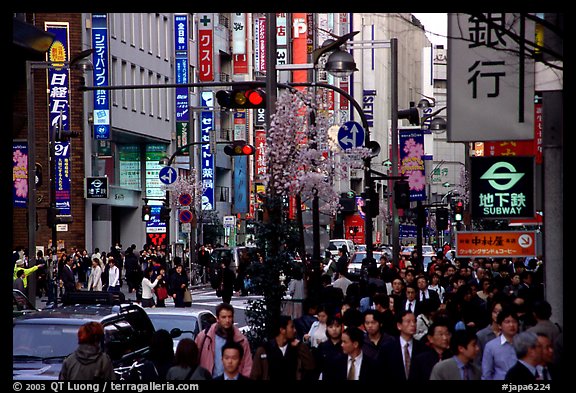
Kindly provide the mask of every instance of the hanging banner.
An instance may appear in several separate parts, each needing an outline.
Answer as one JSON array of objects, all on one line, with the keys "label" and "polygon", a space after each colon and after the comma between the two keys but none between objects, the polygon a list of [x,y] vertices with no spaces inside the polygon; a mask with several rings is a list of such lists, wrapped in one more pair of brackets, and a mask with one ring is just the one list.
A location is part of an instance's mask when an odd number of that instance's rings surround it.
[{"label": "hanging banner", "polygon": [[232,19],[232,53],[235,55],[246,55],[246,13],[231,13]]},{"label": "hanging banner", "polygon": [[199,14],[200,18],[198,21],[198,42],[199,80],[202,82],[207,82],[214,81],[215,71],[214,73],[213,34],[213,16],[212,12],[207,14]]},{"label": "hanging banner", "polygon": [[424,135],[422,129],[398,129],[399,137],[400,173],[408,177],[408,181],[410,188],[410,201],[421,201],[426,200],[426,177],[423,158],[424,154]]},{"label": "hanging banner", "polygon": [[13,142],[13,206],[27,208],[28,188],[28,145],[26,141],[20,142]]},{"label": "hanging banner", "polygon": [[[210,132],[213,132],[214,124],[214,111],[205,110],[201,112],[200,122],[201,120],[201,141],[206,143],[201,145],[201,170],[202,192],[201,210],[215,210],[215,189],[214,156],[210,150]],[[201,107],[207,107],[212,108],[214,105],[214,95],[212,91],[206,91],[201,93]]]},{"label": "hanging banner", "polygon": [[[94,86],[102,87],[109,86],[109,50],[108,39],[107,16],[106,12],[101,14],[92,14],[92,47],[94,48],[93,59],[93,76]],[[94,108],[93,117],[94,121],[93,126],[94,138],[97,140],[106,140],[110,139],[110,90],[94,90],[93,94]]]},{"label": "hanging banner", "polygon": [[[48,69],[48,96],[49,132],[60,126],[62,130],[70,130],[69,83],[69,69],[65,67],[57,67],[58,63],[69,61],[69,24],[65,22],[45,22],[45,30],[54,34],[55,38],[48,52],[48,60],[57,66]],[[55,142],[55,160],[53,177],[56,191],[55,207],[59,209],[59,215],[71,215],[70,182],[71,167],[70,160],[70,142]]]}]

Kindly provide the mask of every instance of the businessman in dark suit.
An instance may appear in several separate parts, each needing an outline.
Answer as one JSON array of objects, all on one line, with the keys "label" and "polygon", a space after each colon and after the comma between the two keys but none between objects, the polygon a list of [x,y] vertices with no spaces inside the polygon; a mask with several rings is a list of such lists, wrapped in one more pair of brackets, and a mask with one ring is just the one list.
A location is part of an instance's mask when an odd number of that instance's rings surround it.
[{"label": "businessman in dark suit", "polygon": [[416,286],[412,284],[407,285],[402,296],[400,297],[399,302],[395,302],[395,307],[397,315],[403,311],[411,311],[417,317],[421,312],[421,303],[417,295],[418,291]]},{"label": "businessman in dark suit", "polygon": [[363,353],[362,348],[364,340],[364,332],[357,327],[351,326],[342,333],[342,348],[346,356],[341,356],[329,361],[324,370],[322,379],[325,381],[334,381],[355,380],[367,382],[375,382],[381,380],[379,374],[380,370],[376,361]]},{"label": "businessman in dark suit", "polygon": [[423,352],[432,350],[420,341],[413,338],[416,331],[416,319],[414,313],[403,309],[397,316],[396,325],[400,335],[388,341],[382,346],[379,357],[380,369],[382,373],[382,380],[389,381],[399,381],[414,380],[413,372],[410,367],[411,363],[411,359]]},{"label": "businessman in dark suit", "polygon": [[[221,350],[223,367],[225,372],[212,380],[251,380],[248,377],[241,374],[240,369],[241,362],[244,355],[244,348],[237,342],[230,340],[223,345]],[[252,354],[248,354],[249,357]]]},{"label": "businessman in dark suit", "polygon": [[66,256],[65,264],[62,269],[61,276],[65,293],[70,293],[76,291],[76,285],[74,273],[72,270],[73,259],[69,256]]},{"label": "businessman in dark suit", "polygon": [[533,383],[543,378],[538,374],[537,366],[541,363],[542,357],[542,346],[536,334],[532,332],[524,331],[514,336],[513,340],[513,344],[518,360],[514,366],[508,370],[505,377],[505,381],[515,383]]}]

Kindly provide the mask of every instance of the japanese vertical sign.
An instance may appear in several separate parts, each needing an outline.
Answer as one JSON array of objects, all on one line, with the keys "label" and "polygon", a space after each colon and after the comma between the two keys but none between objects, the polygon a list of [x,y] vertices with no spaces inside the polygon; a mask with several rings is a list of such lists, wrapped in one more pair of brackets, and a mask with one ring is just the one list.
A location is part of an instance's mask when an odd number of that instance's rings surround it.
[{"label": "japanese vertical sign", "polygon": [[13,142],[13,206],[18,207],[27,207],[28,189],[28,146],[26,141],[20,142]]},{"label": "japanese vertical sign", "polygon": [[198,42],[199,80],[202,82],[214,81],[214,74],[213,41],[213,13],[201,13],[198,22]]},{"label": "japanese vertical sign", "polygon": [[[184,14],[176,14],[174,17],[174,27],[175,35],[174,40],[175,44],[175,75],[177,84],[189,84],[188,47],[188,16]],[[176,134],[177,148],[184,146],[190,142],[190,131],[189,92],[189,88],[185,86],[175,88],[176,128]],[[186,156],[189,152],[186,150],[181,153]]]},{"label": "japanese vertical sign", "polygon": [[[56,35],[53,43],[48,51],[48,60],[55,65],[48,70],[48,99],[49,133],[57,126],[65,130],[70,130],[69,94],[69,67],[58,67],[58,63],[69,61],[69,24],[60,22],[45,22],[45,30]],[[70,142],[55,142],[54,186],[56,191],[55,207],[60,209],[59,215],[71,215],[70,186]]]},{"label": "japanese vertical sign", "polygon": [[423,158],[424,152],[424,137],[423,130],[417,129],[399,129],[399,139],[400,169],[401,175],[407,176],[410,189],[410,201],[421,201],[426,200],[426,177]]},{"label": "japanese vertical sign", "polygon": [[[450,114],[448,118],[447,137],[449,142],[462,142],[484,140],[519,140],[532,139],[534,135],[534,61],[526,55],[523,40],[534,41],[534,23],[518,14],[504,13],[462,14],[449,14],[448,21],[448,95],[447,106]],[[508,33],[520,36],[519,42],[513,39]]]},{"label": "japanese vertical sign", "polygon": [[[92,45],[94,49],[93,58],[93,62],[94,66],[93,75],[94,86],[109,86],[109,49],[108,44],[107,13],[101,14],[92,14]],[[94,138],[98,140],[106,140],[110,139],[110,92],[107,90],[94,90],[93,97],[94,103],[93,124]]]},{"label": "japanese vertical sign", "polygon": [[247,33],[246,14],[244,13],[232,13],[233,19],[233,74],[248,74],[248,66],[246,46]]},{"label": "japanese vertical sign", "polygon": [[255,150],[256,148],[255,157],[255,176],[256,180],[262,180],[263,176],[267,173],[266,148],[266,130],[255,130]]},{"label": "japanese vertical sign", "polygon": [[[201,112],[200,122],[201,120],[201,141],[207,143],[201,145],[201,171],[202,193],[202,210],[215,210],[214,200],[215,188],[214,163],[214,157],[209,148],[210,132],[213,132],[214,116],[212,111],[206,110]],[[201,93],[201,101],[200,105],[203,107],[214,107],[214,94],[210,91],[205,91]]]},{"label": "japanese vertical sign", "polygon": [[243,13],[232,13],[232,53],[235,55],[246,55],[246,15]]},{"label": "japanese vertical sign", "polygon": [[491,218],[495,219],[512,218],[534,218],[534,186],[535,182],[534,157],[506,156],[499,157],[471,157],[471,193],[472,217],[477,218]]}]

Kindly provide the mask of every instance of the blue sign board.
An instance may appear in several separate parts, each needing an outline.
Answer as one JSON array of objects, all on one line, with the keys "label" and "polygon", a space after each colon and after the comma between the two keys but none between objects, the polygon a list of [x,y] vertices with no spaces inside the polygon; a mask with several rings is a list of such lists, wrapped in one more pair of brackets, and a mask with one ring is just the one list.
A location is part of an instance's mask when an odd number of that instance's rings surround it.
[{"label": "blue sign board", "polygon": [[160,170],[159,174],[159,178],[161,182],[167,185],[169,185],[175,182],[177,178],[177,171],[173,168],[169,166],[165,166]]},{"label": "blue sign board", "polygon": [[175,51],[188,51],[188,20],[187,15],[183,14],[174,14],[175,38]]},{"label": "blue sign board", "polygon": [[[201,171],[202,191],[201,210],[215,210],[215,182],[214,157],[210,150],[209,144],[210,140],[210,132],[213,132],[214,122],[214,112],[207,110],[201,112],[201,141],[206,143],[201,145]],[[203,107],[214,107],[214,94],[210,91],[205,91],[201,93],[201,100],[200,105]]]},{"label": "blue sign board", "polygon": [[345,150],[353,148],[362,146],[364,142],[364,130],[362,126],[358,123],[353,121],[345,122],[338,132],[338,142],[342,149]]},{"label": "blue sign board", "polygon": [[[93,73],[94,86],[109,86],[109,57],[107,19],[107,13],[98,14],[94,13],[92,16],[92,47],[94,48],[93,59],[94,68]],[[97,140],[105,140],[110,139],[110,92],[107,90],[94,90],[94,117],[94,138]]]}]

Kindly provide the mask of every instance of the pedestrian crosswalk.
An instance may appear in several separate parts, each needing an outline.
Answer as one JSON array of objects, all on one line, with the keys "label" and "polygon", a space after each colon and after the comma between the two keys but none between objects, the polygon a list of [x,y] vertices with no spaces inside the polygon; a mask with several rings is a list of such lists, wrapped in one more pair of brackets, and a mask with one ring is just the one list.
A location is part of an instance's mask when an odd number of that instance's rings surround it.
[{"label": "pedestrian crosswalk", "polygon": [[[211,288],[207,288],[203,289],[192,290],[192,305],[215,306],[222,302],[221,297],[216,296],[216,291]],[[252,299],[256,299],[263,298],[260,296],[233,296],[231,300],[231,304],[234,308],[241,309],[245,310],[248,306],[248,300]]]}]

